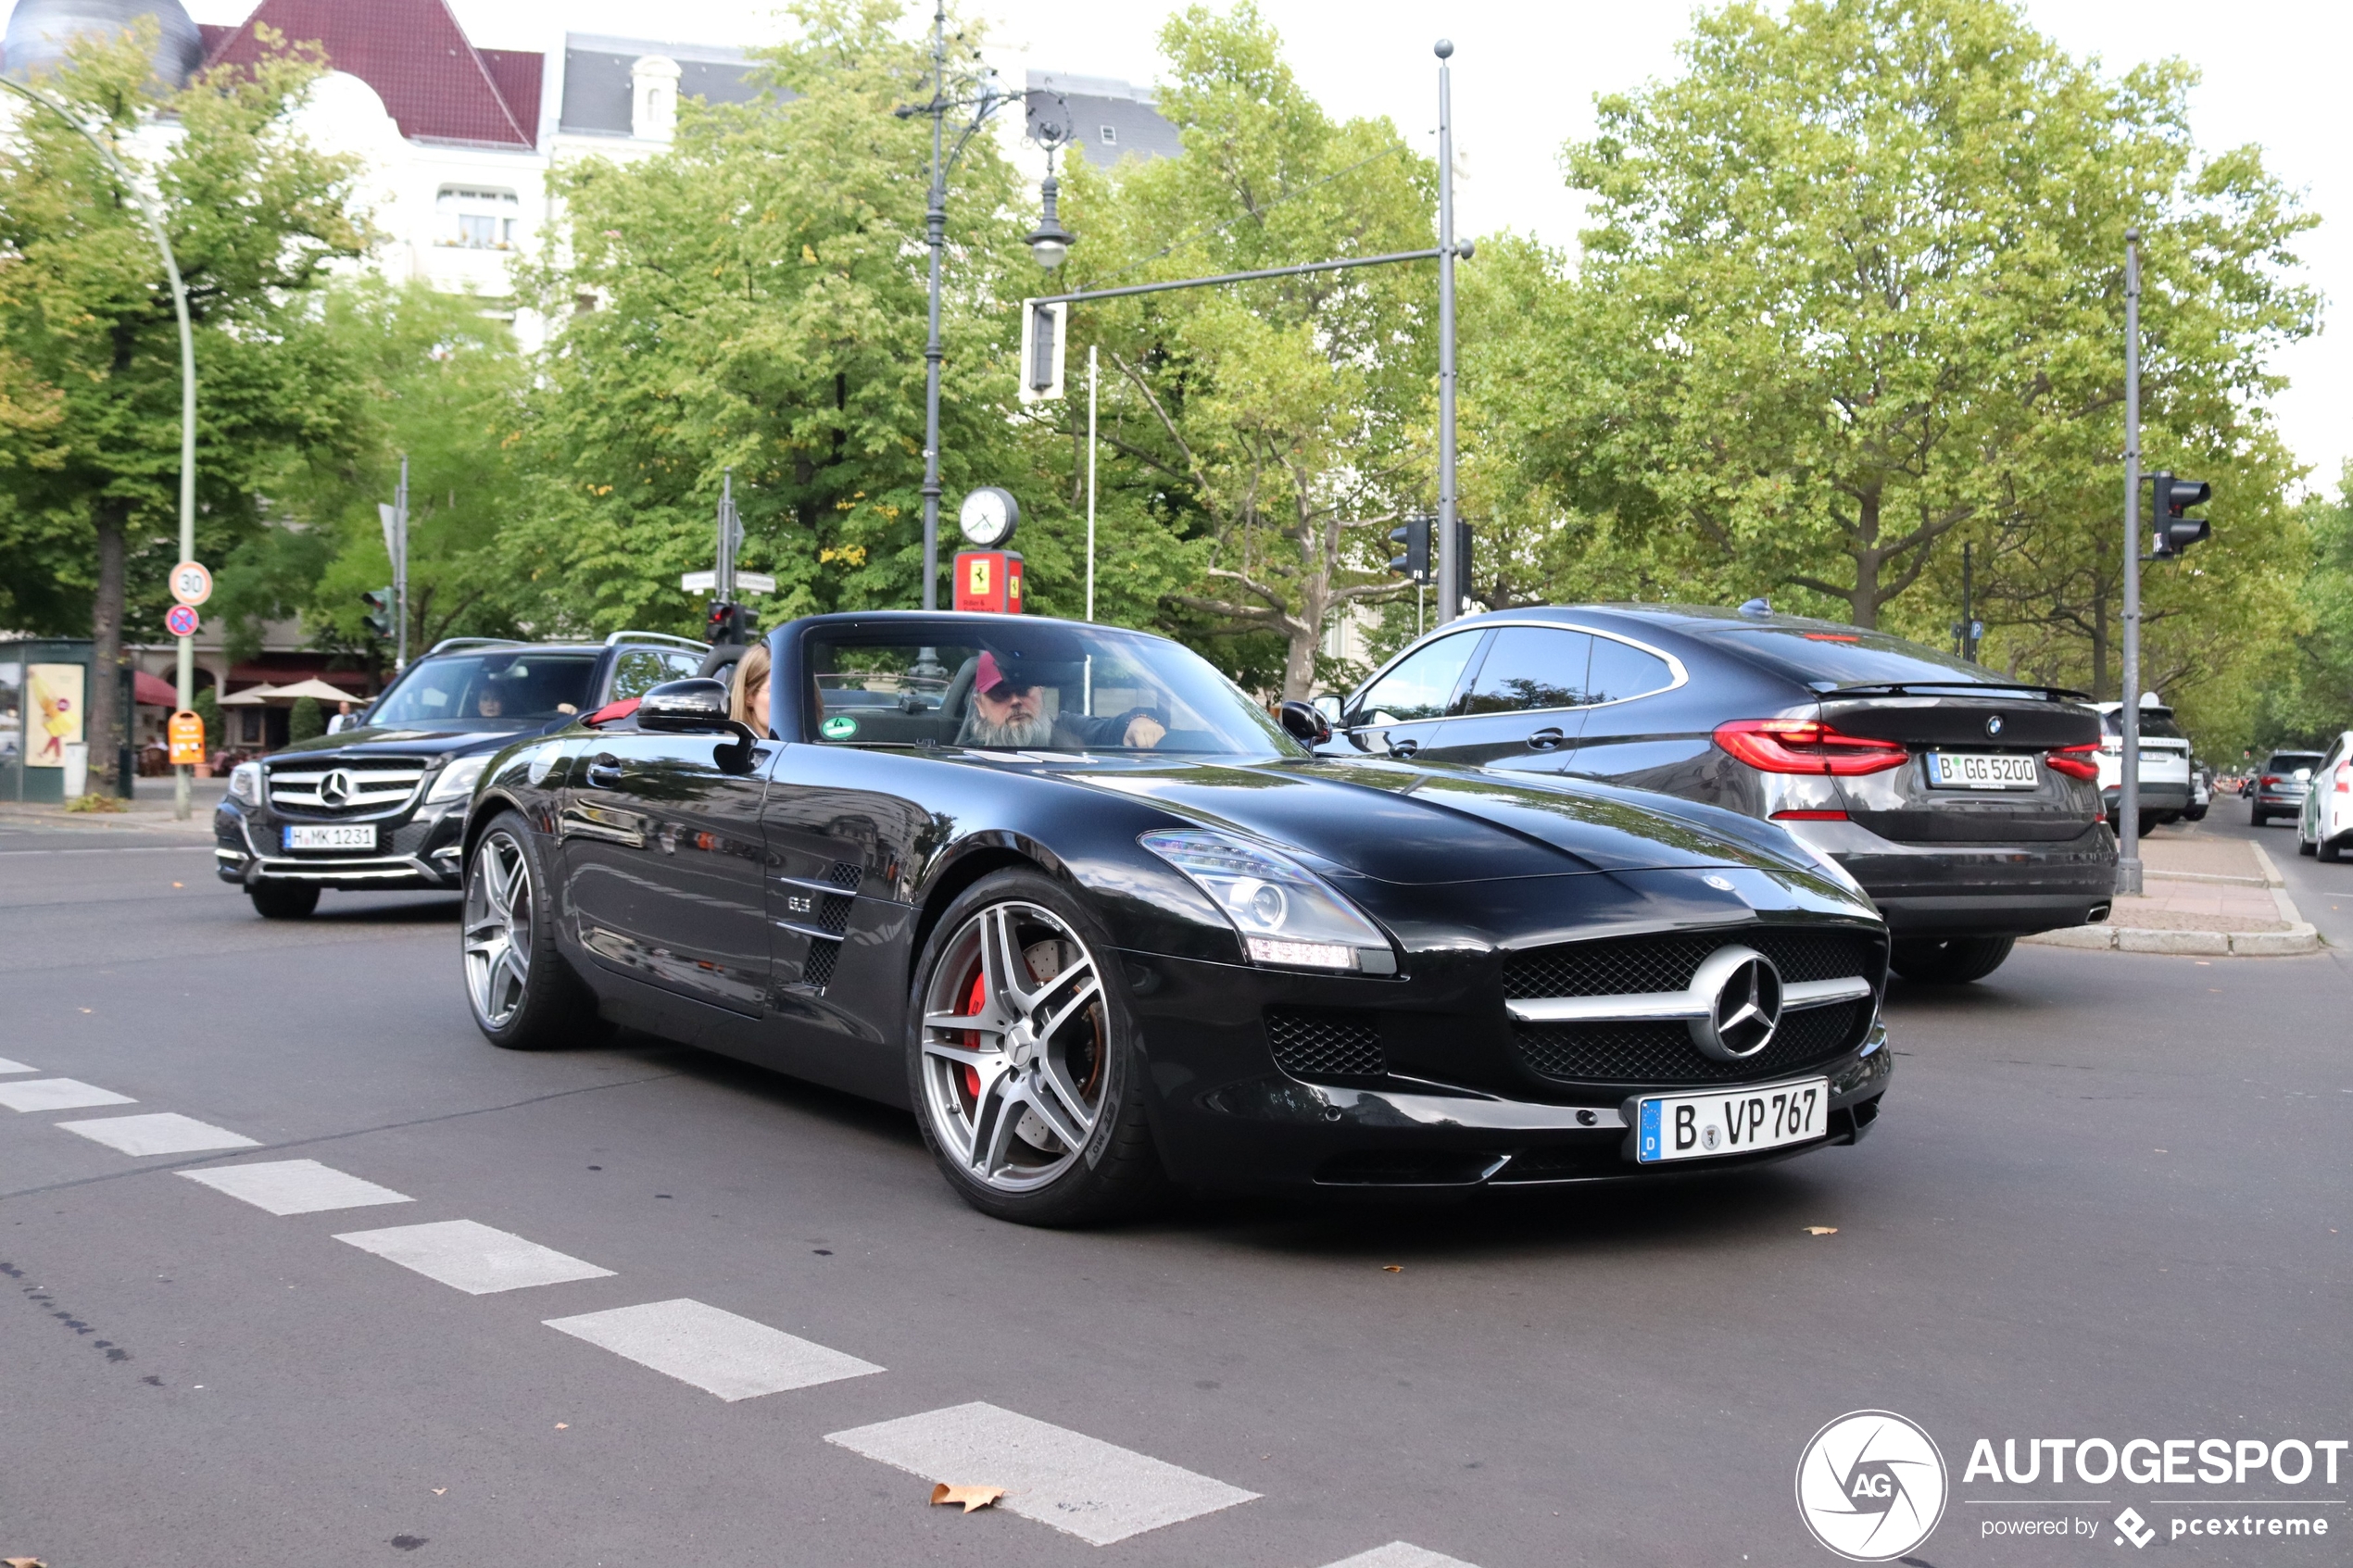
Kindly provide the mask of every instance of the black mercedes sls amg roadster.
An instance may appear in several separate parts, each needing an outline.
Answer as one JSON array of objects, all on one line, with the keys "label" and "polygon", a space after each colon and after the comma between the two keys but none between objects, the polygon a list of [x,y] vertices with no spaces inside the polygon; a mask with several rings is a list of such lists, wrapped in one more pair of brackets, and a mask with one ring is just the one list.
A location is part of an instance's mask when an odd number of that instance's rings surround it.
[{"label": "black mercedes sls amg roadster", "polygon": [[1750,1164],[1859,1137],[1876,1117],[1892,1067],[1879,1019],[1888,937],[1869,901],[1837,865],[1766,822],[1655,794],[1379,758],[1317,759],[1323,719],[1302,703],[1271,717],[1202,659],[1160,637],[1038,618],[892,612],[808,617],[772,633],[766,704],[747,709],[720,681],[683,679],[501,752],[483,771],[465,825],[464,979],[476,1022],[496,1045],[532,1048],[582,1040],[599,1017],[911,1109],[952,1187],[982,1210],[1027,1223],[1075,1223],[1126,1208],[1154,1186],[1431,1188],[1578,1181]]}]

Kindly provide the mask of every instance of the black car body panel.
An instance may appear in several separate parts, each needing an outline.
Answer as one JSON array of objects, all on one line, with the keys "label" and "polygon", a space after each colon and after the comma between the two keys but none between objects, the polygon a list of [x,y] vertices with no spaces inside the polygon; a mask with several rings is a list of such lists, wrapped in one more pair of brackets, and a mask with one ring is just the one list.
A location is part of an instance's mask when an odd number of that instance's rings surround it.
[{"label": "black car body panel", "polygon": [[[1885,927],[1865,900],[1780,828],[1712,808],[1606,786],[1360,757],[1319,759],[1281,745],[1258,757],[984,751],[940,744],[821,740],[823,709],[801,654],[811,635],[890,621],[965,641],[996,618],[905,615],[810,617],[771,633],[773,734],[729,769],[724,739],[573,725],[501,751],[477,789],[468,834],[512,810],[552,857],[558,944],[610,1019],[871,1098],[907,1107],[910,999],[924,940],[956,894],[996,868],[1031,866],[1063,883],[1108,931],[1140,1031],[1153,1137],[1173,1173],[1201,1186],[1439,1185],[1587,1179],[1685,1167],[1636,1166],[1627,1153],[1631,1099],[1664,1089],[1829,1075],[1834,1085],[1827,1136],[1772,1156],[1856,1137],[1874,1116],[1893,1066],[1876,1017],[1887,963]],[[1798,980],[1858,976],[1869,993],[1810,1008],[1759,1060],[1727,1069],[1694,1050],[1681,1024],[1595,1030],[1515,1022],[1514,1002],[1557,982],[1604,995],[1686,985],[1703,958],[1729,944],[1753,945]],[[1138,842],[1154,831],[1209,828],[1279,848],[1315,870],[1380,929],[1391,951],[1361,972],[1310,972],[1253,964],[1235,927],[1193,882]]]},{"label": "black car body panel", "polygon": [[[228,793],[215,810],[216,866],[220,879],[251,889],[269,882],[302,883],[329,889],[451,890],[459,887],[465,810],[472,790],[435,791],[451,768],[486,759],[522,736],[564,728],[580,713],[699,668],[705,655],[683,639],[652,640],[645,634],[621,633],[603,644],[528,645],[477,638],[440,646],[416,661],[360,715],[356,727],[295,744],[252,764],[253,797]],[[462,660],[544,657],[564,659],[578,668],[579,686],[572,713],[458,719],[437,723],[371,724],[369,720],[442,668]],[[365,829],[374,840],[366,847],[293,847],[287,829]]]},{"label": "black car body panel", "polygon": [[[1341,704],[1340,734],[1320,749],[1327,755],[1396,755],[1476,766],[1492,774],[1558,776],[1661,793],[1780,824],[1835,857],[1874,898],[1896,937],[2010,936],[2101,919],[2112,895],[2115,841],[2104,825],[2097,784],[2036,763],[2032,787],[1982,792],[1943,786],[1930,777],[1931,756],[1943,750],[2032,758],[2099,742],[2099,718],[2070,694],[2024,684],[1892,637],[1803,618],[1674,606],[1609,605],[1518,610],[1466,618],[1403,652]],[[1764,771],[1726,751],[1716,731],[1729,721],[1817,721],[1843,735],[1905,747],[1902,765],[1852,775]],[[1460,657],[1432,657],[1441,641],[1452,641]]]}]

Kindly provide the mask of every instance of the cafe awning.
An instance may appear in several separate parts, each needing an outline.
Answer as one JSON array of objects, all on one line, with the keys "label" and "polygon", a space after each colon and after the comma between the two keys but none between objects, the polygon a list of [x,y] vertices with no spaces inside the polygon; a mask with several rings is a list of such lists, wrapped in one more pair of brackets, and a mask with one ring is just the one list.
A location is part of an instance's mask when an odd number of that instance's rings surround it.
[{"label": "cafe awning", "polygon": [[135,704],[177,709],[179,706],[177,691],[173,684],[156,675],[142,670],[133,670],[133,699]]}]

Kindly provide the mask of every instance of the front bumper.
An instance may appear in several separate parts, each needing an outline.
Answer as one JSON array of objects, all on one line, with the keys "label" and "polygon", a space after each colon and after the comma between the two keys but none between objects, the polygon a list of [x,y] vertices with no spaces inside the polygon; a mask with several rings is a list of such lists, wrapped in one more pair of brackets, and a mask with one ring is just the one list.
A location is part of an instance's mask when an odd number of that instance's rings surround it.
[{"label": "front bumper", "polygon": [[1653,1178],[1768,1163],[1861,1137],[1876,1118],[1894,1065],[1882,1025],[1874,1022],[1864,1043],[1824,1062],[1757,1076],[1757,1085],[1826,1075],[1831,1085],[1824,1136],[1754,1154],[1642,1165],[1632,1153],[1634,1102],[1643,1095],[1733,1091],[1743,1084],[1560,1085],[1541,1100],[1412,1077],[1349,1085],[1294,1076],[1277,1067],[1258,1021],[1262,1007],[1301,1000],[1335,1000],[1353,989],[1375,994],[1348,998],[1360,1008],[1397,984],[1374,980],[1329,981],[1162,956],[1123,954],[1145,1044],[1151,1115],[1159,1148],[1173,1176],[1196,1187],[1227,1190],[1461,1189]]},{"label": "front bumper", "polygon": [[289,823],[265,809],[225,799],[216,810],[216,872],[221,881],[249,888],[260,881],[299,882],[333,889],[453,890],[459,886],[465,799],[419,807],[389,818],[371,819],[378,831],[379,849],[362,856],[334,851],[290,851],[283,849],[281,829]]}]

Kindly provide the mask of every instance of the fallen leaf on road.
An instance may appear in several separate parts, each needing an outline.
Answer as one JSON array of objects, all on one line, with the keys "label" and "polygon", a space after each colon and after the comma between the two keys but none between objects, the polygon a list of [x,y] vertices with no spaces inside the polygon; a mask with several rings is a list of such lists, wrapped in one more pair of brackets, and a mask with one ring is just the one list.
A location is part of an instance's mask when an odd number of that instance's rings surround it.
[{"label": "fallen leaf on road", "polygon": [[559,1431],[568,1429],[568,1424],[560,1422],[555,1424],[554,1429]]},{"label": "fallen leaf on road", "polygon": [[12,1557],[0,1560],[0,1564],[5,1564],[6,1568],[47,1568],[43,1560],[31,1557]]},{"label": "fallen leaf on road", "polygon": [[182,888],[184,884],[174,882],[170,885],[176,889]]},{"label": "fallen leaf on road", "polygon": [[1809,1235],[1819,1236],[1838,1234],[1836,1227],[1810,1225],[1803,1227]]},{"label": "fallen leaf on road", "polygon": [[445,1495],[447,1488],[444,1487],[432,1488],[434,1495],[439,1496]]},{"label": "fallen leaf on road", "polygon": [[935,1506],[943,1504],[961,1505],[965,1514],[988,1506],[1006,1494],[1005,1488],[989,1486],[957,1486],[942,1483],[935,1486],[930,1501]]},{"label": "fallen leaf on road", "polygon": [[1395,1273],[1402,1273],[1403,1265],[1384,1265],[1384,1272]]}]

